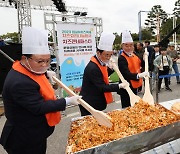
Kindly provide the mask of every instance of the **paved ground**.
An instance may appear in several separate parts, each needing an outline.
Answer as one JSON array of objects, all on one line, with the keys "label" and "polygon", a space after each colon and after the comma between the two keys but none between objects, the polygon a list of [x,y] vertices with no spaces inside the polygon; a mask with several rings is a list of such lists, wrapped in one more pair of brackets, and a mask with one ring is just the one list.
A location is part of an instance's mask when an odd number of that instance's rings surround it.
[{"label": "paved ground", "polygon": [[[69,130],[70,128],[71,120],[73,117],[77,117],[80,116],[79,111],[80,110],[76,107],[70,107],[72,108],[67,108],[65,112],[64,111],[64,115],[60,124],[56,126],[55,132],[49,137],[48,141],[47,154],[63,154],[65,153],[66,145],[68,137]],[[177,85],[176,82],[175,77],[172,77],[172,82],[171,86],[170,86],[173,91],[171,92],[167,91],[164,89],[163,88],[159,94],[159,102],[162,102],[180,98],[180,84]],[[115,102],[109,105],[106,111],[115,110],[113,109],[121,108],[120,99],[118,95],[116,94],[114,94],[114,96]],[[5,117],[3,116],[1,116],[0,121],[0,134],[2,130],[5,120]],[[0,154],[7,154],[4,150],[2,146],[0,146]],[[155,99],[156,98],[155,91],[153,91],[153,95]],[[138,95],[141,97],[143,96],[143,92]],[[180,64],[179,67],[180,69]]]}]

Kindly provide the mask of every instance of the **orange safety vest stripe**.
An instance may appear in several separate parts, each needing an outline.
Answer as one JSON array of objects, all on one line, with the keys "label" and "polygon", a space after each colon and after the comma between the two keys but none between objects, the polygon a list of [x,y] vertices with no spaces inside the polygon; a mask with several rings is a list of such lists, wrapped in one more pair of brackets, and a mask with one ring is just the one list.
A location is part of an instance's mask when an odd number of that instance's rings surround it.
[{"label": "orange safety vest stripe", "polygon": [[[33,80],[39,84],[40,88],[40,93],[44,99],[45,101],[50,100],[56,100],[56,97],[53,89],[48,80],[44,74],[42,75],[36,75],[32,73],[26,69],[21,65],[19,61],[15,61],[12,67],[12,68],[17,71],[29,77]],[[61,115],[60,112],[53,112],[45,114],[47,122],[49,126],[54,126],[59,123],[61,119]]]},{"label": "orange safety vest stripe", "polygon": [[[128,56],[123,52],[121,55],[125,57],[128,63],[128,68],[131,73],[138,73],[142,72],[140,70],[141,66],[141,62],[139,58],[134,54],[132,54],[134,55],[130,57]],[[141,86],[142,86],[142,81],[141,77],[138,81],[134,80],[130,80],[131,83],[133,88],[137,88]]]},{"label": "orange safety vest stripe", "polygon": [[[106,84],[110,84],[109,83],[108,75],[107,66],[103,66],[99,64],[99,63],[95,57],[91,57],[91,61],[95,63],[96,65],[97,63],[97,65],[100,69],[103,75],[103,79]],[[107,104],[114,102],[113,101],[112,93],[110,92],[104,92],[104,94]]]}]

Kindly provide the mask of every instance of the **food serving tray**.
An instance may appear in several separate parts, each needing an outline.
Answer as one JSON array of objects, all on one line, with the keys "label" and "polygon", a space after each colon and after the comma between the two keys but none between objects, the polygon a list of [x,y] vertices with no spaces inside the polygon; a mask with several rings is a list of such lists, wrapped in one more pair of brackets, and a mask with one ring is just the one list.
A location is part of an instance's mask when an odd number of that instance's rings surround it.
[{"label": "food serving tray", "polygon": [[[83,150],[73,153],[75,154],[118,154],[133,153],[138,154],[166,143],[176,139],[180,138],[180,122],[179,120],[176,122],[172,123],[165,126],[159,127],[133,135],[125,137],[102,144]],[[72,153],[67,147],[67,154],[68,154]],[[78,117],[80,118],[73,119],[73,121],[79,119],[84,118],[82,117]]]}]

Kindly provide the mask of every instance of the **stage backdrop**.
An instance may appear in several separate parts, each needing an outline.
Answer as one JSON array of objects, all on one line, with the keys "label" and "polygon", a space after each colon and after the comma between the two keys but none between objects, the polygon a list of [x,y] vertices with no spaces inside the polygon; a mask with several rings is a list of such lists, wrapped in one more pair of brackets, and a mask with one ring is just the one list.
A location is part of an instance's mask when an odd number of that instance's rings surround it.
[{"label": "stage backdrop", "polygon": [[[94,26],[93,25],[85,24],[63,23],[58,23],[60,24],[57,24],[58,47],[58,54],[60,63],[60,67],[61,81],[76,93],[78,94],[80,91],[82,84],[82,80],[85,67],[89,61],[92,56],[95,55],[96,51],[95,36]],[[66,95],[65,91],[63,95]]]}]

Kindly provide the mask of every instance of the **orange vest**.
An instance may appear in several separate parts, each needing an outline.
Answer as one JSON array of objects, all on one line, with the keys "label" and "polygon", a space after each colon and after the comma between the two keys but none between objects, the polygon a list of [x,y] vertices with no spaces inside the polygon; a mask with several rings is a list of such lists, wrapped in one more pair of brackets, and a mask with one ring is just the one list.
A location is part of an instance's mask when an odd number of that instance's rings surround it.
[{"label": "orange vest", "polygon": [[[91,61],[95,63],[96,65],[97,63],[97,65],[100,69],[103,75],[103,79],[106,84],[109,84],[108,75],[107,66],[103,66],[99,64],[99,63],[95,57],[91,57]],[[104,92],[104,94],[107,104],[114,102],[113,101],[112,93],[110,92]]]},{"label": "orange vest", "polygon": [[[12,68],[17,71],[29,77],[33,80],[39,84],[40,88],[40,93],[44,99],[45,101],[50,100],[56,100],[56,97],[53,89],[48,80],[44,74],[42,75],[36,75],[32,73],[26,69],[21,65],[19,61],[17,61],[13,64]],[[60,112],[50,112],[52,113],[48,113],[45,115],[46,117],[47,122],[49,126],[54,126],[60,122],[61,118]]]},{"label": "orange vest", "polygon": [[[138,73],[142,72],[140,70],[141,66],[141,62],[139,58],[134,54],[132,54],[134,55],[130,57],[128,56],[123,52],[121,55],[125,57],[128,63],[128,68],[131,73]],[[133,88],[137,88],[141,86],[142,86],[142,81],[141,77],[138,81],[134,80],[130,80],[131,83]]]}]

